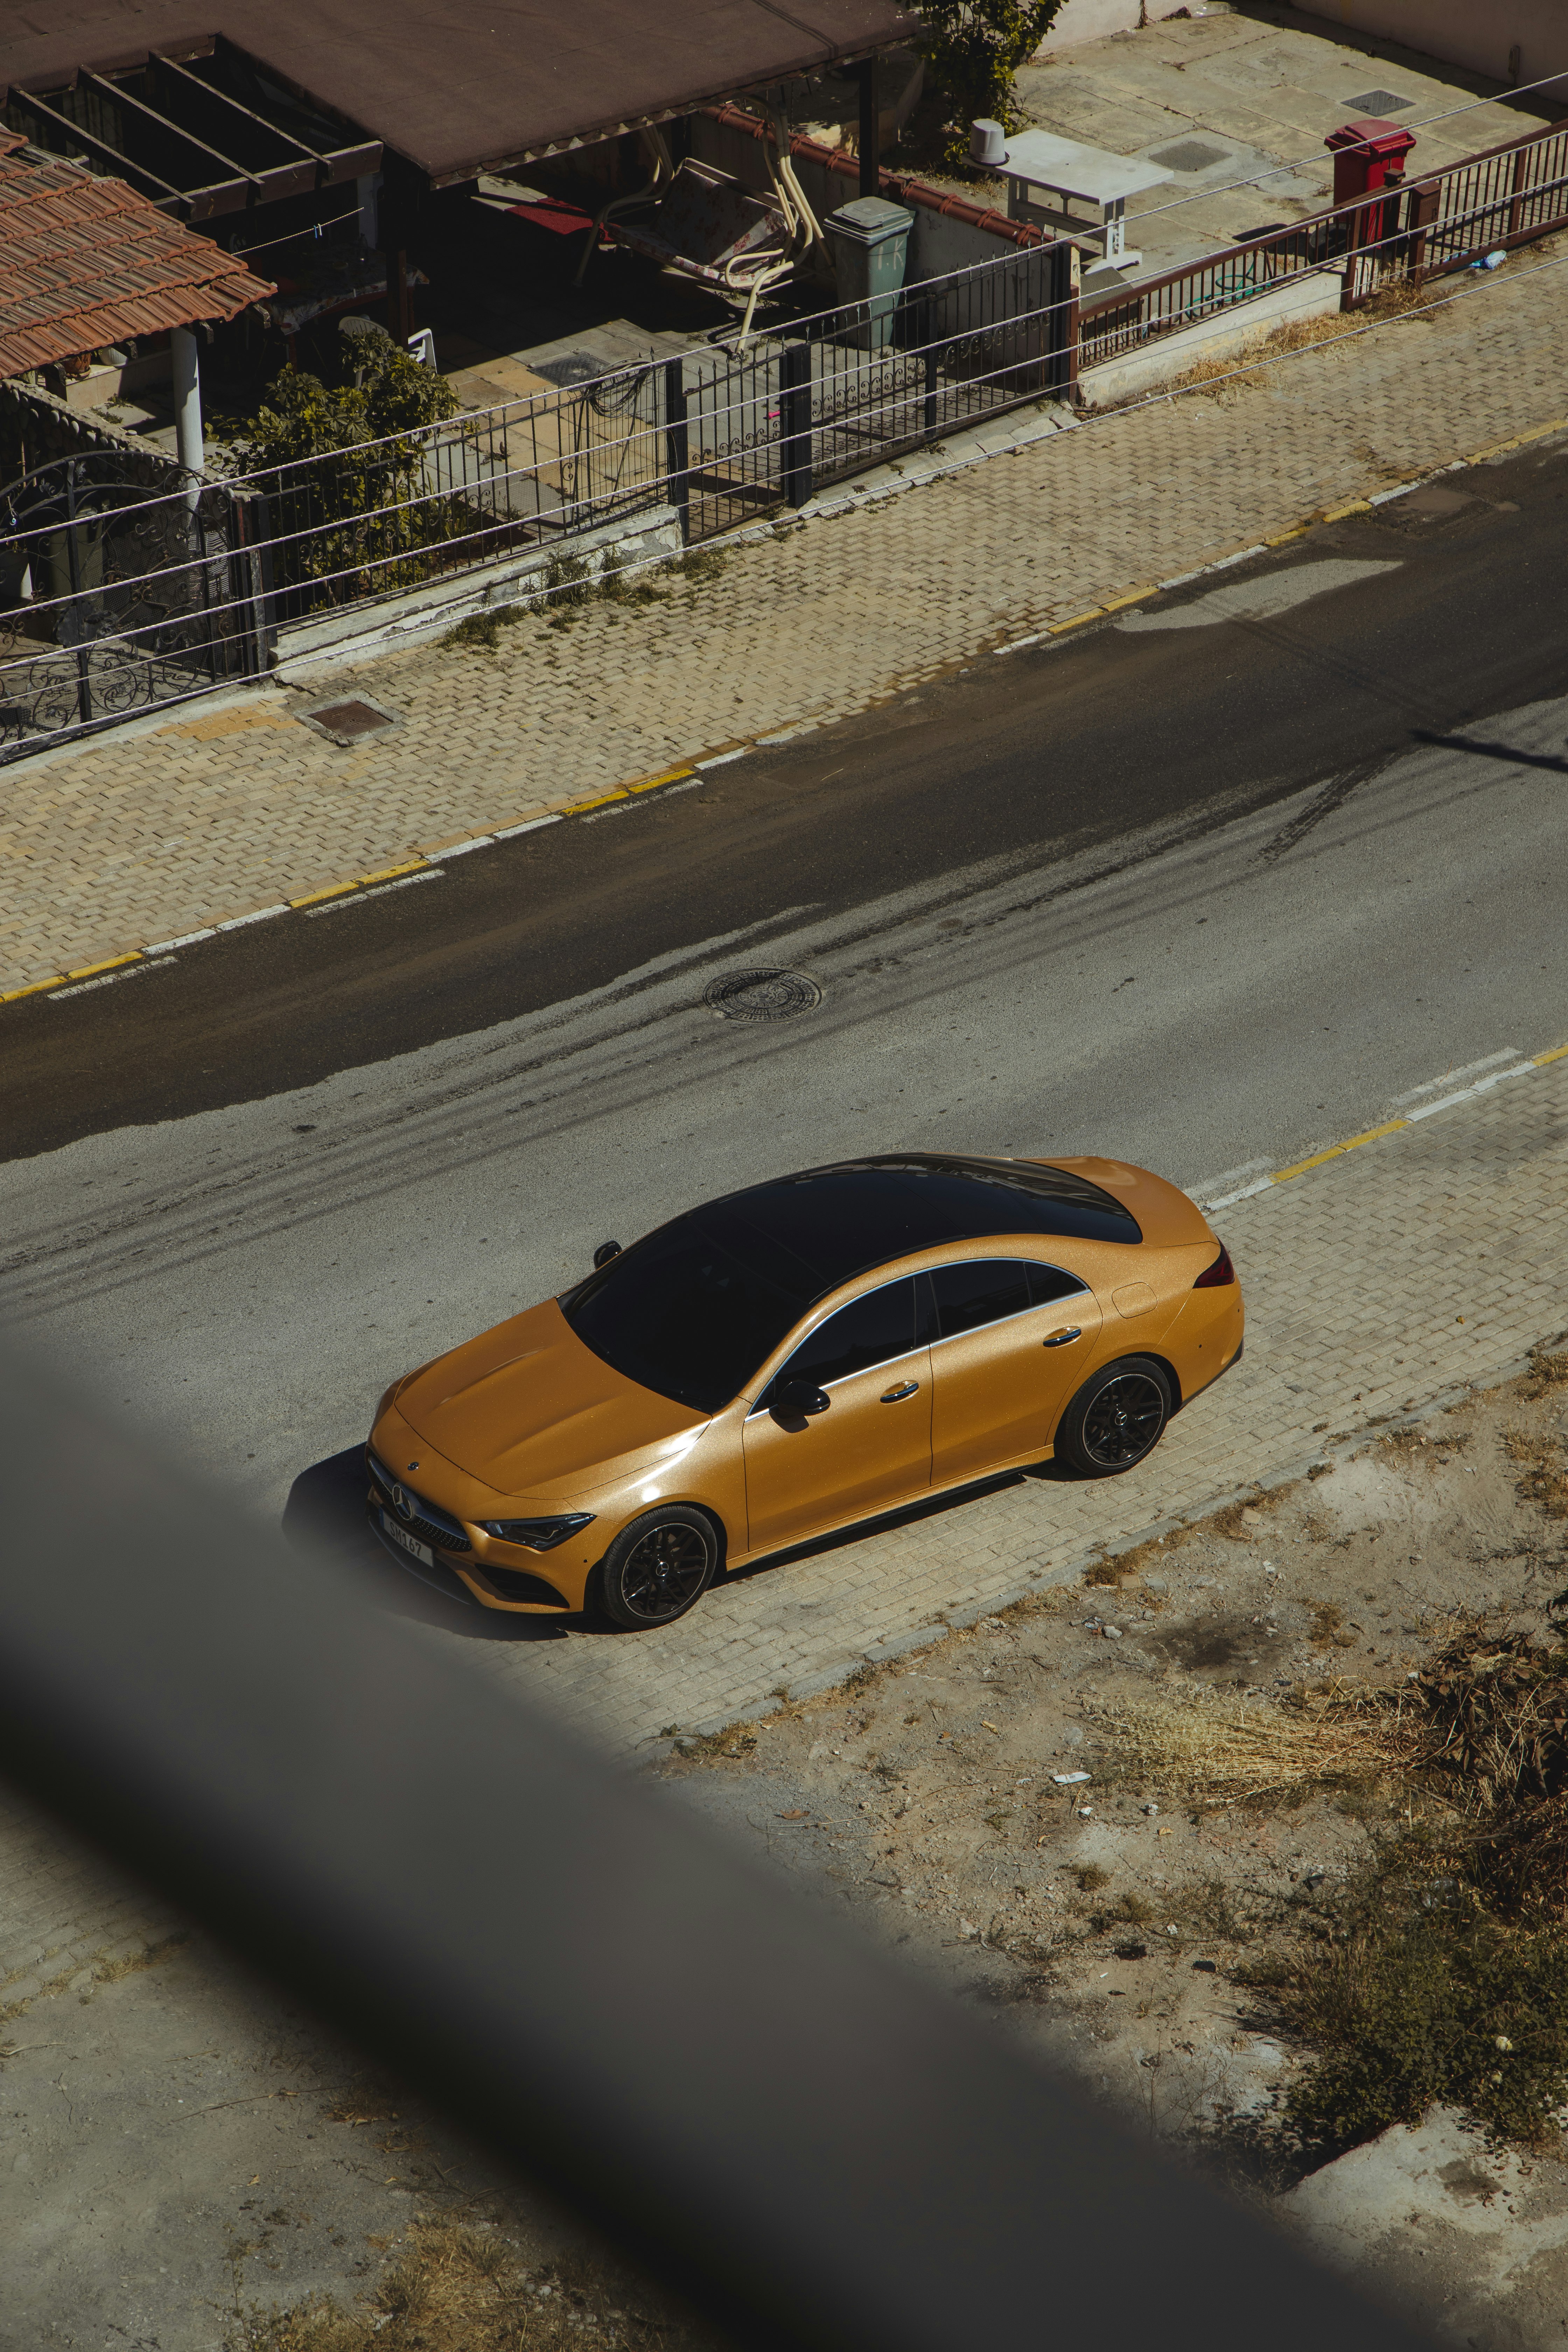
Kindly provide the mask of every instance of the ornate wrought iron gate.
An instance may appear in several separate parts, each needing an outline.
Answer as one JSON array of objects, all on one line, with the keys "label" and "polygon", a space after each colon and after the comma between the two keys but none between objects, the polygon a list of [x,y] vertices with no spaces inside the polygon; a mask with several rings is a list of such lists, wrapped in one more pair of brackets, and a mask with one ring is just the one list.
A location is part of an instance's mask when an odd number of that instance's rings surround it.
[{"label": "ornate wrought iron gate", "polygon": [[264,502],[182,477],[150,453],[144,464],[132,451],[93,450],[55,459],[0,490],[0,761],[173,700],[261,673],[268,667],[269,572]]}]

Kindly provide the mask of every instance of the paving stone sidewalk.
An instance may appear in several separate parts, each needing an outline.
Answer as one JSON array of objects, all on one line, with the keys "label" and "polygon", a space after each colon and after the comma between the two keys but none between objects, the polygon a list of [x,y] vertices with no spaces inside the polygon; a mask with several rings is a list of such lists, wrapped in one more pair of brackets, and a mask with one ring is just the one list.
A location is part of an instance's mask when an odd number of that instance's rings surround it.
[{"label": "paving stone sidewalk", "polygon": [[[1043,1475],[936,1509],[922,1518],[725,1583],[668,1631],[619,1640],[507,1625],[488,1648],[467,1642],[464,1654],[521,1695],[547,1701],[586,1735],[631,1757],[659,1753],[658,1736],[673,1724],[692,1730],[768,1711],[779,1691],[803,1696],[839,1679],[858,1659],[939,1637],[1029,1588],[1071,1579],[1091,1556],[1345,1452],[1355,1440],[1468,1386],[1492,1383],[1568,1323],[1568,1059],[1563,1059],[1222,1211],[1215,1219],[1242,1271],[1250,1313],[1245,1358],[1214,1391],[1177,1418],[1149,1464],[1116,1480],[1082,1483]],[[22,1807],[0,1805],[0,2009],[92,1965],[95,1954],[155,1944],[172,1931],[168,1912]]]},{"label": "paving stone sidewalk", "polygon": [[[735,549],[716,579],[673,579],[658,604],[627,609],[596,601],[562,629],[532,617],[504,632],[491,655],[438,643],[333,673],[331,686],[372,694],[405,716],[399,730],[354,750],[335,749],[289,715],[296,696],[273,688],[163,726],[150,721],[6,767],[0,796],[0,992],[302,897],[735,744],[857,711],[993,646],[1145,583],[1171,578],[1336,506],[1563,415],[1568,398],[1568,238],[1527,248],[1445,309],[1282,361],[1258,379],[1048,432],[1025,447]],[[910,461],[929,473],[939,450]]]}]

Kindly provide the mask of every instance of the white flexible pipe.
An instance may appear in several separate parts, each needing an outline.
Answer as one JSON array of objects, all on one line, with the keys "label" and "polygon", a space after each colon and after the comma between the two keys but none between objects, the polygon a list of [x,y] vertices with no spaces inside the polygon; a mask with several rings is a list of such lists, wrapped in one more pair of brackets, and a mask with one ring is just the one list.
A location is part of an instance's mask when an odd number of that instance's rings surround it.
[{"label": "white flexible pipe", "polygon": [[652,175],[645,186],[635,193],[611,197],[601,209],[595,219],[574,278],[574,285],[581,286],[590,259],[597,247],[605,223],[614,214],[647,201],[667,176],[673,178],[675,166],[660,129],[652,125],[645,127],[640,135],[650,142],[654,152],[654,166]]}]

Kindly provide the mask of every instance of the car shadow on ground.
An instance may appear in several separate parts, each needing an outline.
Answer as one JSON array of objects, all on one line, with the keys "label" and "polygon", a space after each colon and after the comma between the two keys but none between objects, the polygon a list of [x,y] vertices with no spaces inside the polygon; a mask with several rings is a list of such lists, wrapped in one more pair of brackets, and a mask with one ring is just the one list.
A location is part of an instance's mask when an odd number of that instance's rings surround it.
[{"label": "car shadow on ground", "polygon": [[[357,1444],[312,1465],[293,1481],[280,1523],[286,1538],[300,1550],[353,1566],[374,1581],[378,1600],[391,1613],[471,1640],[521,1643],[563,1640],[574,1635],[614,1639],[623,1632],[604,1617],[579,1613],[560,1617],[532,1616],[482,1608],[452,1578],[450,1587],[396,1557],[373,1532],[367,1521],[363,1449]],[[1044,1484],[1077,1483],[1078,1474],[1054,1460],[1020,1471],[1008,1471],[766,1555],[721,1577],[721,1583],[740,1585],[775,1569],[823,1557],[869,1537],[889,1534],[949,1512],[1026,1479]]]},{"label": "car shadow on ground", "polygon": [[281,1517],[281,1531],[293,1547],[316,1558],[351,1566],[373,1582],[376,1598],[389,1613],[435,1627],[463,1639],[521,1643],[563,1640],[568,1634],[609,1635],[619,1630],[589,1616],[543,1617],[486,1609],[472,1600],[454,1576],[448,1587],[438,1570],[430,1579],[412,1560],[405,1565],[373,1532],[366,1516],[367,1486],[363,1446],[355,1445],[310,1465],[294,1480]]}]

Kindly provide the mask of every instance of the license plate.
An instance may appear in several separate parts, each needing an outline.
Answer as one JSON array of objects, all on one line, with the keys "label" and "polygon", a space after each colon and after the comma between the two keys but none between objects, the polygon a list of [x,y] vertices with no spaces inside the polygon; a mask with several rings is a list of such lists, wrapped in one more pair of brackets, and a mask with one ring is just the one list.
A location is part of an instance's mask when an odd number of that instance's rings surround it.
[{"label": "license plate", "polygon": [[437,1564],[435,1553],[430,1548],[415,1538],[384,1509],[380,1514],[382,1527],[389,1537],[404,1550],[426,1566],[433,1567]]}]

